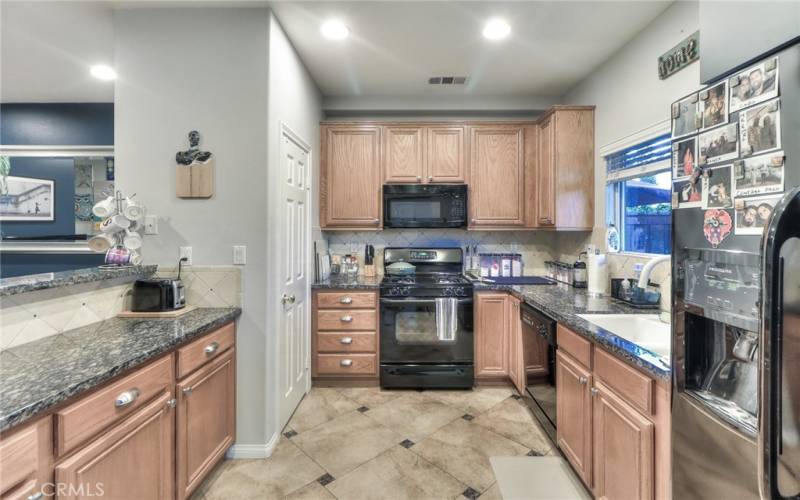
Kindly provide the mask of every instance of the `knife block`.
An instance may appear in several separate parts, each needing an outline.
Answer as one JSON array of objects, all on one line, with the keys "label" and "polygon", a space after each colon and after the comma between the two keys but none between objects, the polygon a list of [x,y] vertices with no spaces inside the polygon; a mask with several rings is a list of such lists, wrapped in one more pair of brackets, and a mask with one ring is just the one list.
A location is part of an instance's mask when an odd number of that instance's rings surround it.
[{"label": "knife block", "polygon": [[376,266],[374,265],[363,265],[362,268],[362,273],[364,277],[375,277],[376,275]]},{"label": "knife block", "polygon": [[214,156],[212,156],[204,162],[195,161],[189,165],[177,165],[176,178],[176,195],[180,198],[210,198],[214,193],[213,185],[214,169]]}]

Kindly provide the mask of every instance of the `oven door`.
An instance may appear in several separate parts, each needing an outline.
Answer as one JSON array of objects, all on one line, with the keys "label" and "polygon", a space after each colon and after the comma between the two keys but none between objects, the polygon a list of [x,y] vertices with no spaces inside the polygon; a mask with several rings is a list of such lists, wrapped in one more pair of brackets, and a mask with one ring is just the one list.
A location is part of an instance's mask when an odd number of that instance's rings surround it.
[{"label": "oven door", "polygon": [[384,190],[384,227],[405,228],[429,228],[448,227],[453,228],[466,226],[466,193],[465,186],[427,186],[385,185]]},{"label": "oven door", "polygon": [[457,363],[471,364],[473,360],[473,298],[457,299],[456,321],[454,332],[439,332],[437,326],[436,301],[432,298],[381,298],[380,340],[381,348],[380,355],[382,363],[426,364]]}]

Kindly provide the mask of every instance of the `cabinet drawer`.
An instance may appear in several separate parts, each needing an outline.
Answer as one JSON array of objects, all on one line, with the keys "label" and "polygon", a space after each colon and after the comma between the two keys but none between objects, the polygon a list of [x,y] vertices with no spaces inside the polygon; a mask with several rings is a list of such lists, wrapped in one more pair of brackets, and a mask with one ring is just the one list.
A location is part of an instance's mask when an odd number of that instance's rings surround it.
[{"label": "cabinet drawer", "polygon": [[230,323],[194,341],[178,350],[177,375],[179,379],[184,377],[192,372],[210,360],[215,358],[233,346],[235,342],[235,328],[234,323]]},{"label": "cabinet drawer", "polygon": [[377,355],[373,354],[317,354],[317,374],[322,375],[377,375]]},{"label": "cabinet drawer", "polygon": [[341,330],[345,331],[354,330],[376,330],[377,326],[377,314],[375,310],[319,310],[317,318],[317,330]]},{"label": "cabinet drawer", "polygon": [[165,392],[170,392],[174,381],[174,357],[169,355],[140,369],[107,387],[92,394],[56,413],[57,437],[57,454],[63,455],[120,419],[127,416],[156,396]]},{"label": "cabinet drawer", "polygon": [[595,350],[594,363],[594,374],[624,399],[627,403],[648,415],[652,415],[654,411],[654,380],[650,378],[599,348]]},{"label": "cabinet drawer", "polygon": [[367,309],[376,307],[376,294],[373,292],[358,292],[339,291],[335,292],[318,292],[317,297],[317,308],[356,309]]},{"label": "cabinet drawer", "polygon": [[582,337],[559,324],[557,325],[557,343],[558,349],[563,349],[575,359],[581,363],[587,368],[591,368],[591,342]]},{"label": "cabinet drawer", "polygon": [[317,351],[321,353],[350,352],[356,352],[375,353],[377,346],[377,335],[373,332],[321,332],[317,334]]},{"label": "cabinet drawer", "polygon": [[53,447],[52,442],[52,418],[45,417],[15,432],[9,437],[4,437],[0,445],[0,499],[19,499],[28,498],[41,489],[43,483],[52,482]]}]

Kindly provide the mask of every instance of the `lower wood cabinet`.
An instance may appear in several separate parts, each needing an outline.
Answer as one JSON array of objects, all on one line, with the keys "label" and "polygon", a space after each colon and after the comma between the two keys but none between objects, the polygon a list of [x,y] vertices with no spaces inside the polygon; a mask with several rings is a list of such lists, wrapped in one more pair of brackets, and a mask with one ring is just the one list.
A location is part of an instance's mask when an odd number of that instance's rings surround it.
[{"label": "lower wood cabinet", "polygon": [[590,371],[559,349],[556,356],[557,418],[557,444],[578,474],[588,486],[592,485],[592,404],[590,392]]},{"label": "lower wood cabinet", "polygon": [[56,466],[55,475],[58,488],[56,497],[63,500],[96,497],[137,500],[144,499],[169,499],[173,497],[175,480],[174,468],[174,411],[171,404],[172,392],[166,392],[96,439]]},{"label": "lower wood cabinet", "polygon": [[475,339],[475,376],[479,379],[506,379],[509,374],[509,348],[510,322],[508,302],[510,296],[506,293],[475,293],[474,333]]},{"label": "lower wood cabinet", "polygon": [[233,443],[235,436],[235,358],[234,349],[229,351],[201,368],[177,384],[177,429],[176,438],[177,460],[177,498],[187,498]]},{"label": "lower wood cabinet", "polygon": [[37,493],[50,493],[47,489],[53,481],[53,449],[52,418],[45,417],[14,431],[0,440],[0,498],[4,500],[36,498]]},{"label": "lower wood cabinet", "polygon": [[654,423],[644,417],[602,383],[595,380],[594,387],[593,415],[594,487],[595,496],[599,499],[652,499],[654,494]]},{"label": "lower wood cabinet", "polygon": [[527,375],[524,346],[522,336],[522,322],[520,316],[520,300],[513,296],[509,296],[508,300],[509,336],[509,363],[508,367],[509,377],[512,383],[521,394],[525,393],[527,381]]}]

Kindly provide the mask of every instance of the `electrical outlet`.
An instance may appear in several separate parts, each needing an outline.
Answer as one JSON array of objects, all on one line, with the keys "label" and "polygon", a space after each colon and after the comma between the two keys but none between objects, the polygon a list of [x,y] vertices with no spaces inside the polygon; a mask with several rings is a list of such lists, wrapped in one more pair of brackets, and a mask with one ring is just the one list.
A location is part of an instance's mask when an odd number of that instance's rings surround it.
[{"label": "electrical outlet", "polygon": [[191,245],[186,247],[180,247],[179,250],[179,258],[184,258],[188,259],[184,262],[184,265],[192,265],[193,261],[192,260],[192,249]]},{"label": "electrical outlet", "polygon": [[238,265],[242,265],[246,264],[246,246],[240,245],[236,245],[238,246],[233,246],[233,264]]},{"label": "electrical outlet", "polygon": [[158,215],[146,215],[144,223],[144,234],[149,235],[158,235]]}]

